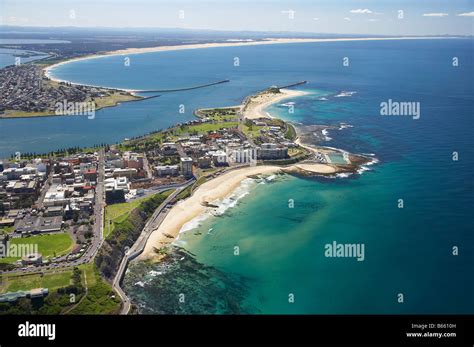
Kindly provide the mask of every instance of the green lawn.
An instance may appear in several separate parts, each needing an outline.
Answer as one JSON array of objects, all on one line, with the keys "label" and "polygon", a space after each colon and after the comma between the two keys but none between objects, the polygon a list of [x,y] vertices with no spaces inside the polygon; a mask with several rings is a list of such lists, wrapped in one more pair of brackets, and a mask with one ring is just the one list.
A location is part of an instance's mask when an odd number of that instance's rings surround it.
[{"label": "green lawn", "polygon": [[13,232],[14,232],[15,229],[14,226],[8,226],[6,227],[1,227],[0,230],[0,234],[9,234]]},{"label": "green lawn", "polygon": [[[73,279],[74,272],[72,268],[56,273],[20,275],[6,275],[0,276],[0,294],[7,292],[14,292],[20,290],[29,290],[40,287],[49,289],[49,294],[44,300],[42,307],[33,307],[29,299],[23,299],[23,304],[0,304],[0,314],[10,313],[15,314],[59,314],[63,313],[72,314],[113,314],[117,313],[120,307],[120,300],[118,295],[113,292],[109,284],[102,279],[93,262],[79,266],[81,273],[81,281],[83,286],[77,299],[76,305],[70,303],[70,295],[66,292],[58,292],[58,288],[65,288],[69,286],[77,286]],[[86,284],[88,289],[86,296],[84,297]]]},{"label": "green lawn", "polygon": [[[155,194],[149,196],[134,200],[130,202],[114,204],[106,206],[105,215],[104,236],[107,237],[114,229],[116,224],[125,221],[128,217],[131,211],[138,207],[142,203],[152,198]],[[161,193],[166,197],[173,191],[171,190]],[[109,224],[109,219],[110,221],[110,227]]]},{"label": "green lawn", "polygon": [[109,284],[102,279],[96,267],[95,267],[93,263],[79,266],[83,271],[82,278],[84,286],[84,273],[87,277],[87,287],[88,289],[86,297],[68,314],[114,314],[119,310],[121,302],[118,295],[114,292]]},{"label": "green lawn", "polygon": [[238,120],[236,115],[213,115],[213,116],[208,117],[215,121],[222,122],[229,122]]},{"label": "green lawn", "polygon": [[[96,276],[95,267],[94,263],[87,263],[79,266],[79,269],[81,269],[83,273],[82,274],[82,283],[85,288],[86,284],[87,286],[91,286],[95,285],[97,281]],[[85,280],[86,277],[86,282]]]},{"label": "green lawn", "polygon": [[35,274],[18,276],[19,275],[6,275],[1,277],[0,293],[11,292],[22,290],[30,290],[34,288],[48,288],[50,291],[58,288],[67,286],[71,284],[72,270],[66,270],[66,271],[58,273]]},{"label": "green lawn", "polygon": [[295,130],[293,126],[291,124],[287,124],[287,130],[285,134],[285,138],[286,138],[292,141],[296,139],[297,135]]},{"label": "green lawn", "polygon": [[[57,256],[60,256],[68,253],[72,250],[74,243],[69,234],[65,233],[59,233],[55,234],[50,234],[33,236],[29,237],[19,238],[14,238],[10,240],[10,245],[17,245],[26,244],[37,245],[38,252],[42,254],[43,258],[44,259]],[[5,258],[0,258],[0,262],[5,263],[11,263],[21,258],[19,257],[7,257]]]},{"label": "green lawn", "polygon": [[124,151],[129,150],[141,151],[154,148],[165,141],[176,141],[181,136],[185,136],[195,134],[206,134],[209,132],[220,130],[226,128],[231,128],[239,126],[239,122],[235,121],[235,117],[230,115],[214,116],[214,118],[219,123],[204,123],[200,124],[179,126],[163,131],[151,134],[139,139],[129,140],[117,145],[117,148]]},{"label": "green lawn", "polygon": [[225,128],[229,129],[230,128],[236,127],[240,124],[237,122],[221,122],[219,123],[205,123],[194,125],[189,126],[177,127],[173,132],[174,135],[178,135],[194,133],[203,134],[207,134],[208,132],[220,130]]},{"label": "green lawn", "polygon": [[261,129],[269,131],[269,127],[267,126],[261,126],[253,125],[249,126],[245,124],[242,126],[242,130],[244,134],[248,137],[255,138],[261,135],[262,135],[260,131]]}]

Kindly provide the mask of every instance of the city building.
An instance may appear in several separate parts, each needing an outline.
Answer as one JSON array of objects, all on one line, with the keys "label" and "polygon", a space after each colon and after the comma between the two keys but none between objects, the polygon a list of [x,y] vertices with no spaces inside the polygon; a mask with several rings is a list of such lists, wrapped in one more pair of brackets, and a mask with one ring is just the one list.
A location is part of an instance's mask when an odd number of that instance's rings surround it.
[{"label": "city building", "polygon": [[210,157],[208,156],[201,156],[203,157],[199,157],[197,161],[198,163],[198,167],[202,169],[206,169],[211,167],[211,162],[212,162]]},{"label": "city building", "polygon": [[208,153],[211,155],[213,164],[216,166],[223,166],[228,165],[228,162],[227,153],[221,150],[216,150],[218,151],[213,151]]},{"label": "city building", "polygon": [[257,155],[258,159],[266,160],[270,160],[283,159],[288,157],[288,147],[284,146],[280,146],[274,143],[263,143],[259,149],[258,147]]},{"label": "city building", "polygon": [[30,253],[32,254],[28,254],[22,257],[21,261],[23,265],[27,265],[42,264],[43,261],[42,256],[40,253]]},{"label": "city building", "polygon": [[157,176],[161,176],[159,177],[166,176],[171,176],[179,174],[179,171],[180,169],[178,165],[167,165],[163,166],[156,166],[155,169]]},{"label": "city building", "polygon": [[181,158],[180,159],[180,166],[182,175],[187,178],[193,176],[193,162],[192,158],[188,157],[183,157]]}]

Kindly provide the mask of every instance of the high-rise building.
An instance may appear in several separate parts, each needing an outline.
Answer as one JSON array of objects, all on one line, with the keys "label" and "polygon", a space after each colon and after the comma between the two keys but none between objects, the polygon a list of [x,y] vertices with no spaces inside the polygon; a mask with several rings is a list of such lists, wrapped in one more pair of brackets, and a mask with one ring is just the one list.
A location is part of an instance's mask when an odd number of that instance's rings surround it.
[{"label": "high-rise building", "polygon": [[182,175],[188,178],[193,176],[193,162],[192,158],[188,157],[183,157],[180,159],[180,163],[181,171]]}]

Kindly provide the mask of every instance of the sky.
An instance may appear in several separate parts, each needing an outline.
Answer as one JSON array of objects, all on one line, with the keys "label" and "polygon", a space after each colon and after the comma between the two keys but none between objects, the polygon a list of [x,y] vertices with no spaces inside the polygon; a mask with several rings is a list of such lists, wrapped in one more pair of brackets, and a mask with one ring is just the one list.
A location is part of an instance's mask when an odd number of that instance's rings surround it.
[{"label": "sky", "polygon": [[117,27],[144,27],[200,29],[243,31],[278,31],[324,33],[395,35],[474,35],[474,0],[368,0],[364,1],[344,0],[146,0],[0,0],[0,25],[37,26]]}]

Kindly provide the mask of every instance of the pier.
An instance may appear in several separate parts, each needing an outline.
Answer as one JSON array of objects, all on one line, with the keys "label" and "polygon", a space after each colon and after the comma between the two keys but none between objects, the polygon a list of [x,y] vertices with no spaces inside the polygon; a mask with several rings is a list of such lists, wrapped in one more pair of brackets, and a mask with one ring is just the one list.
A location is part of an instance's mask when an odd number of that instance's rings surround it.
[{"label": "pier", "polygon": [[276,88],[280,89],[283,89],[292,87],[305,84],[308,82],[305,80],[303,81],[302,81],[291,84],[283,86],[279,86]]}]

